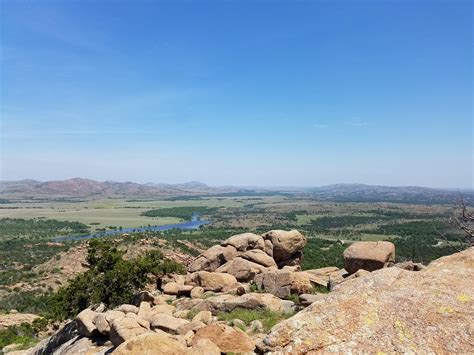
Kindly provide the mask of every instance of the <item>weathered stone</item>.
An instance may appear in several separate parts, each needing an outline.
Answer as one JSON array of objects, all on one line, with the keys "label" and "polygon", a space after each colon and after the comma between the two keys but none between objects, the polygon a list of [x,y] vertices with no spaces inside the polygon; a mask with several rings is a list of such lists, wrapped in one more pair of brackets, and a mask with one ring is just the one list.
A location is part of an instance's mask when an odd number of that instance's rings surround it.
[{"label": "weathered stone", "polygon": [[220,355],[221,351],[218,346],[211,341],[211,340],[204,338],[200,339],[199,338],[192,348],[188,349],[186,353],[188,355]]},{"label": "weathered stone", "polygon": [[187,347],[164,333],[155,333],[151,332],[149,333],[143,334],[133,338],[123,343],[113,351],[113,355],[156,355],[154,354],[168,355],[185,354],[187,351]]},{"label": "weathered stone", "polygon": [[167,304],[163,304],[161,305],[157,305],[151,308],[151,316],[155,314],[165,314],[172,315],[176,308],[175,306]]},{"label": "weathered stone", "polygon": [[104,313],[97,313],[93,320],[94,324],[99,332],[104,335],[108,335],[110,332],[110,324],[113,319],[120,318],[122,318],[126,315],[122,312],[121,312],[113,310],[110,310]]},{"label": "weathered stone", "polygon": [[253,249],[247,251],[240,255],[241,258],[245,259],[250,261],[261,265],[265,267],[277,267],[275,260],[262,250],[258,249]]},{"label": "weathered stone", "polygon": [[139,310],[137,314],[138,317],[147,320],[149,320],[151,316],[151,305],[147,302],[141,302],[139,306]]},{"label": "weathered stone", "polygon": [[216,272],[221,273],[226,273],[234,276],[239,281],[249,281],[253,279],[256,275],[267,270],[267,268],[259,264],[244,259],[240,257],[237,257],[232,260],[226,263],[217,269]]},{"label": "weathered stone", "polygon": [[273,258],[273,246],[270,239],[269,241],[268,239],[266,240],[264,240],[264,250],[266,254]]},{"label": "weathered stone", "polygon": [[302,250],[306,244],[307,240],[301,233],[296,230],[287,231],[279,230],[273,230],[264,234],[263,237],[266,240],[270,240],[273,246],[273,257],[277,262],[287,260],[291,258],[294,254]]},{"label": "weathered stone", "polygon": [[119,311],[127,314],[128,313],[133,313],[137,314],[139,310],[139,308],[133,305],[128,304],[125,304],[121,305],[114,310]]},{"label": "weathered stone", "polygon": [[97,328],[94,323],[94,319],[97,314],[97,313],[88,308],[86,309],[85,309],[77,315],[76,319],[77,327],[79,334],[84,335],[82,336],[90,337],[94,334],[98,332]]},{"label": "weathered stone", "polygon": [[219,291],[228,286],[232,286],[237,283],[236,278],[232,275],[224,273],[212,272],[203,271],[199,271],[192,274],[188,274],[186,282],[189,284],[194,284],[194,285],[203,287],[204,290],[209,291]]},{"label": "weathered stone", "polygon": [[254,343],[248,335],[242,331],[223,324],[212,324],[197,330],[197,331],[193,339],[193,345],[197,344],[200,339],[208,339],[218,346],[221,352],[228,353],[226,352],[240,353],[244,353],[253,351],[255,347]]},{"label": "weathered stone", "polygon": [[180,298],[174,303],[174,304],[176,307],[176,311],[188,310],[203,302],[203,299],[182,298]]},{"label": "weathered stone", "polygon": [[148,329],[142,326],[143,322],[140,318],[136,318],[135,314],[135,318],[126,316],[127,317],[113,319],[110,324],[110,339],[114,346],[117,346],[124,342],[137,336],[145,333],[149,331]]},{"label": "weathered stone", "polygon": [[251,233],[244,233],[238,235],[232,236],[222,243],[223,246],[230,246],[234,247],[238,251],[243,252],[252,249],[259,249],[264,250],[265,246],[264,240],[261,236]]},{"label": "weathered stone", "polygon": [[362,269],[369,271],[373,271],[385,267],[393,265],[395,258],[395,247],[393,243],[385,241],[370,242],[366,241],[362,242],[356,242],[350,245],[343,253],[345,269],[351,274],[356,272],[357,270]]},{"label": "weathered stone", "polygon": [[189,265],[188,270],[191,273],[198,271],[213,271],[215,270],[226,262],[233,259],[237,254],[237,250],[232,246],[224,246],[216,245],[206,250],[203,254],[201,254]]},{"label": "weathered stone", "polygon": [[176,333],[181,335],[185,335],[186,334],[190,331],[192,331],[194,332],[201,328],[206,326],[206,324],[200,321],[194,321],[184,324],[180,325],[176,330]]},{"label": "weathered stone", "polygon": [[169,282],[163,286],[163,293],[171,295],[177,295],[179,291],[179,287],[177,283],[173,282]]},{"label": "weathered stone", "polygon": [[474,282],[469,282],[474,272],[474,247],[460,253],[441,258],[431,263],[424,271],[412,272],[396,268],[386,268],[375,271],[363,277],[353,279],[336,286],[333,292],[317,299],[314,303],[291,318],[276,325],[266,337],[259,351],[271,351],[277,353],[373,353],[377,352],[392,353],[448,354],[457,353],[472,353],[474,347],[472,321],[474,317],[474,310],[472,306],[474,298]]},{"label": "weathered stone", "polygon": [[193,317],[192,321],[195,322],[199,321],[202,322],[207,325],[211,323],[213,319],[212,318],[212,313],[209,311],[201,311]]},{"label": "weathered stone", "polygon": [[152,329],[160,329],[169,333],[174,334],[178,334],[177,329],[181,326],[190,322],[184,319],[178,318],[165,314],[157,314],[152,317],[150,324]]},{"label": "weathered stone", "polygon": [[271,293],[280,298],[286,298],[293,293],[295,294],[310,293],[314,287],[311,281],[312,276],[303,272],[292,272],[281,270],[272,270],[267,272],[260,274],[255,277],[254,281],[258,288],[270,293]]},{"label": "weathered stone", "polygon": [[204,293],[204,289],[202,287],[198,286],[192,289],[190,295],[191,298],[202,298],[202,297]]}]

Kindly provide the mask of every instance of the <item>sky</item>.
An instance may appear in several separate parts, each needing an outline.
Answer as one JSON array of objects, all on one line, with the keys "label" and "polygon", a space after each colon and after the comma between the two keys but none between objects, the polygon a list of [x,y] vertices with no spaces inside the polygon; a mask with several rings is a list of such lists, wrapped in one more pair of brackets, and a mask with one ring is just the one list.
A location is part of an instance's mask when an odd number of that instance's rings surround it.
[{"label": "sky", "polygon": [[212,185],[315,186],[337,183],[356,183],[461,188],[473,188],[473,59],[472,2],[460,0],[281,1],[263,0],[217,1],[1,0],[0,134],[1,144],[0,180],[35,179],[44,181],[77,177],[105,180],[178,183],[195,179]]}]

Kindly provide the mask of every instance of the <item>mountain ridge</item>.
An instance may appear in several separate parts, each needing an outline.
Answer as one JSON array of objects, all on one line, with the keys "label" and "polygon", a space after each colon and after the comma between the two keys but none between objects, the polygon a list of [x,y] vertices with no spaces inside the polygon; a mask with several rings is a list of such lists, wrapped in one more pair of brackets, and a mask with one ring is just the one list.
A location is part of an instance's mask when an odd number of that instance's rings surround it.
[{"label": "mountain ridge", "polygon": [[149,182],[144,184],[130,181],[121,182],[117,181],[99,181],[78,177],[64,180],[41,181],[30,179],[11,181],[0,181],[0,196],[4,199],[53,199],[57,198],[72,199],[127,198],[157,198],[177,196],[184,196],[195,197],[260,195],[264,194],[289,195],[305,198],[311,198],[324,201],[347,202],[375,202],[442,203],[455,203],[461,195],[468,200],[474,200],[474,190],[464,189],[445,189],[415,186],[395,186],[373,185],[355,183],[335,184],[316,187],[283,187],[277,188],[253,186],[211,186],[198,181],[192,181],[174,184]]}]

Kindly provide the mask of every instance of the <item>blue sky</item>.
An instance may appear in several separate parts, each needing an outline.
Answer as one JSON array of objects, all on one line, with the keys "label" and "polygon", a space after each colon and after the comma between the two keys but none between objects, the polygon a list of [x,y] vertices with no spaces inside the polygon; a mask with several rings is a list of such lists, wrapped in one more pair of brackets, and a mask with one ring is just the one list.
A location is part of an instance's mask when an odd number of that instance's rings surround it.
[{"label": "blue sky", "polygon": [[197,180],[216,185],[320,185],[344,182],[392,185],[417,185],[439,187],[473,187],[472,66],[472,2],[459,0],[429,1],[197,1],[47,1],[2,0],[1,11],[1,180],[32,178],[41,180],[62,179],[78,176],[101,180],[172,182]]}]

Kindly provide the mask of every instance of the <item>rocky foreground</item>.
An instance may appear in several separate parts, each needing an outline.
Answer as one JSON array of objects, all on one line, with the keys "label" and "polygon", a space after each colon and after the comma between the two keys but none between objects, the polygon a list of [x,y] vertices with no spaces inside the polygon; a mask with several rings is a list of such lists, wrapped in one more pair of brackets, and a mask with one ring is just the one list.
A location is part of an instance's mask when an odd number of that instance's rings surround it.
[{"label": "rocky foreground", "polygon": [[[295,354],[333,352],[382,353],[404,352],[429,353],[474,353],[474,278],[474,248],[437,260],[426,267],[411,263],[395,265],[395,246],[388,242],[356,242],[344,252],[345,270],[332,267],[301,271],[302,250],[307,240],[299,231],[271,231],[262,235],[247,233],[231,237],[221,244],[212,247],[199,256],[190,264],[186,275],[167,275],[160,280],[155,291],[137,293],[132,303],[108,310],[102,305],[82,311],[75,320],[67,324],[55,334],[24,354],[209,354],[234,353],[264,353]],[[267,330],[259,319],[247,324],[240,319],[220,320],[223,314],[242,309],[250,311],[267,311],[282,318],[294,315]]]}]

